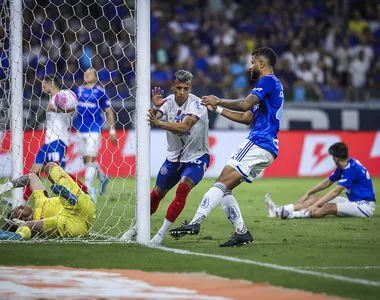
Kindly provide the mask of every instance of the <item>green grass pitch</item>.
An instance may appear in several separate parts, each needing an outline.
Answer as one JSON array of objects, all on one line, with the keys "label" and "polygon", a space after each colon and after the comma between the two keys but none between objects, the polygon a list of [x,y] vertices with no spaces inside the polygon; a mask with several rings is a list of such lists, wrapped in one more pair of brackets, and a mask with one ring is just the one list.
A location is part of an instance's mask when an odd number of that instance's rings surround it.
[{"label": "green grass pitch", "polygon": [[[242,184],[234,192],[242,210],[245,222],[255,239],[251,245],[233,249],[217,247],[228,238],[233,230],[222,209],[218,207],[203,224],[200,235],[174,240],[168,234],[165,238],[163,246],[192,251],[233,257],[286,266],[301,267],[311,267],[314,271],[373,281],[380,282],[380,212],[378,207],[374,217],[362,219],[329,217],[323,219],[291,220],[268,219],[264,200],[265,193],[269,191],[277,204],[284,204],[295,201],[308,189],[321,179],[267,179],[258,179],[252,184]],[[198,272],[205,271],[210,274],[233,278],[245,279],[256,282],[265,282],[290,288],[295,288],[352,298],[369,299],[379,299],[380,287],[347,282],[278,270],[235,262],[230,262],[212,258],[174,254],[133,244],[111,244],[107,245],[62,243],[34,244],[21,242],[8,244],[0,243],[0,265],[60,265],[87,268],[115,268],[138,269],[149,271],[182,272]],[[116,179],[110,185],[106,195],[100,197],[97,207],[104,207],[101,211],[94,229],[110,235],[119,235],[129,228],[134,212],[134,202],[135,182],[131,179]],[[191,219],[203,195],[215,180],[204,179],[189,195],[187,204],[184,211],[175,224]],[[162,201],[157,213],[151,217],[151,231],[152,237],[161,225],[167,208],[174,196],[175,189]],[[329,269],[320,267],[346,267],[348,266],[374,266],[379,268],[357,269],[337,268]],[[374,179],[375,193],[380,191],[380,178]]]}]

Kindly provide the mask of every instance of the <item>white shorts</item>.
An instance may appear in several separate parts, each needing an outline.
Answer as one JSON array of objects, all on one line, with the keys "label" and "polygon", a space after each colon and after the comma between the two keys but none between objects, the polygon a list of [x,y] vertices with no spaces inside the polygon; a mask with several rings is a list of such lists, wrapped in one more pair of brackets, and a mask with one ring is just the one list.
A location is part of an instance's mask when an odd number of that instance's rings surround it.
[{"label": "white shorts", "polygon": [[338,216],[361,217],[372,217],[375,210],[375,202],[373,201],[368,201],[364,200],[360,201],[351,201],[344,197],[336,197],[336,198],[330,201],[329,203],[336,203],[337,205],[337,214]]},{"label": "white shorts", "polygon": [[268,151],[256,145],[250,140],[246,139],[235,151],[232,155],[227,164],[235,169],[244,177],[245,181],[251,183],[253,179],[257,178],[263,171],[268,166],[273,162],[274,158],[272,154]]},{"label": "white shorts", "polygon": [[79,145],[79,151],[82,156],[85,156],[96,157],[98,153],[101,146],[101,134],[97,132],[81,133],[79,131],[78,135]]}]

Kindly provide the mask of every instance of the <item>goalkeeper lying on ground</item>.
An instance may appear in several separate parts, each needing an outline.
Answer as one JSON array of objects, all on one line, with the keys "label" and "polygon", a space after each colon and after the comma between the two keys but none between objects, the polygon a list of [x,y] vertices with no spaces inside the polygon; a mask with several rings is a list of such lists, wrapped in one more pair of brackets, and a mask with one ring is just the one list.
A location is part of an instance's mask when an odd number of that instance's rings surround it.
[{"label": "goalkeeper lying on ground", "polygon": [[20,224],[15,233],[7,231],[0,230],[0,240],[26,240],[37,234],[44,234],[51,236],[71,237],[86,236],[96,216],[96,209],[94,205],[86,191],[86,187],[82,186],[64,171],[61,167],[54,163],[49,163],[45,165],[44,170],[52,184],[51,189],[58,197],[49,198],[44,186],[38,176],[33,173],[19,177],[19,178],[6,183],[0,186],[0,195],[15,188],[30,186],[35,205],[34,209],[29,206],[19,206],[12,210],[9,217],[10,220],[18,219]]}]

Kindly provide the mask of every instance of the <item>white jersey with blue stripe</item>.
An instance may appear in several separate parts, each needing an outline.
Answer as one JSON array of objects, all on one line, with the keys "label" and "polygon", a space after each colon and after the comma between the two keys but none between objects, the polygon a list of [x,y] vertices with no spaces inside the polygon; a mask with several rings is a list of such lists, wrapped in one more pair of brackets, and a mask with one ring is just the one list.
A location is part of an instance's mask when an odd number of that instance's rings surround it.
[{"label": "white jersey with blue stripe", "polygon": [[[68,113],[62,112],[57,113],[50,111],[46,113],[46,117],[45,130],[46,130],[45,137],[45,144],[49,144],[57,140],[61,140],[65,145],[68,145],[72,118]],[[55,100],[55,95],[50,98],[49,104],[56,109]]]},{"label": "white jersey with blue stripe", "polygon": [[375,201],[375,196],[371,178],[369,173],[365,167],[357,160],[350,158],[347,165],[344,169],[338,168],[329,176],[329,180],[333,182],[338,181],[337,184],[345,188],[346,193],[347,197],[350,201],[360,201],[364,200],[371,201]]},{"label": "white jersey with blue stripe", "polygon": [[100,85],[95,85],[91,87],[87,86],[82,86],[78,88],[74,91],[78,98],[77,112],[74,123],[76,128],[80,132],[101,132],[101,128],[104,122],[104,111],[110,107],[110,100],[106,92]]},{"label": "white jersey with blue stripe", "polygon": [[278,156],[279,142],[277,137],[283,113],[284,97],[283,87],[279,79],[274,74],[270,74],[259,79],[255,87],[251,92],[259,98],[260,102],[251,109],[251,110],[254,115],[254,124],[248,137],[254,144],[270,152],[275,156]]},{"label": "white jersey with blue stripe", "polygon": [[167,159],[172,162],[190,162],[204,155],[209,153],[208,132],[209,122],[207,108],[200,104],[200,98],[190,93],[186,102],[181,107],[176,103],[174,94],[172,94],[167,97],[167,101],[161,106],[159,110],[162,114],[166,122],[182,122],[186,116],[193,116],[198,120],[189,131],[183,134],[169,131],[166,131],[168,145],[167,149],[168,153]]}]

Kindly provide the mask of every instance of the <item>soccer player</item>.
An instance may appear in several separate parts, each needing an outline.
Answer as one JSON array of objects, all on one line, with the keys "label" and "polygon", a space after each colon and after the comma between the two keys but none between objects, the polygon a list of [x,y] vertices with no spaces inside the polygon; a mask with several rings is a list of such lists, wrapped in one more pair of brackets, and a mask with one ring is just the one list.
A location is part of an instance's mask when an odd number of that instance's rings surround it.
[{"label": "soccer player", "polygon": [[[268,193],[265,200],[268,210],[268,217],[274,217],[278,216],[284,219],[309,218],[319,218],[331,214],[331,215],[355,217],[371,217],[375,210],[375,196],[371,178],[369,173],[365,167],[358,161],[349,157],[348,148],[344,143],[338,142],[329,147],[329,153],[332,157],[337,167],[333,173],[310,190],[295,203],[279,207],[273,202]],[[338,184],[324,196],[314,194],[330,187],[335,181]],[[345,189],[346,197],[338,196]]]},{"label": "soccer player", "polygon": [[[59,109],[55,104],[55,97],[61,89],[59,83],[56,78],[51,78],[46,75],[42,82],[42,90],[51,97],[46,109],[46,122],[45,127],[46,131],[45,136],[45,142],[36,155],[35,161],[30,170],[30,173],[40,174],[45,164],[49,162],[55,162],[59,164],[65,169],[65,154],[69,141],[69,137],[72,120],[72,116],[74,112],[68,113]],[[24,194],[24,199],[26,200],[31,196],[31,191],[29,187],[26,187]]]},{"label": "soccer player", "polygon": [[[151,206],[150,211],[151,215],[155,213],[158,207],[160,202],[171,189],[179,182],[176,192],[176,196],[172,201],[168,209],[162,226],[157,233],[151,240],[151,244],[156,245],[161,244],[165,235],[180,214],[184,208],[188,194],[201,180],[205,172],[209,165],[209,160],[208,127],[209,121],[206,107],[202,106],[198,97],[190,93],[192,85],[191,83],[193,76],[190,72],[184,70],[180,70],[175,73],[171,88],[174,93],[163,99],[164,91],[159,87],[155,87],[152,91],[152,98],[154,105],[154,109],[149,111],[149,117],[151,125],[166,130],[168,147],[168,154],[167,158],[161,167],[157,177],[156,184],[150,195]],[[123,240],[131,240],[137,233],[137,228],[133,227],[120,238]],[[164,121],[159,120],[163,117]]]},{"label": "soccer player", "polygon": [[35,208],[28,206],[18,206],[10,213],[10,219],[18,219],[23,221],[15,232],[11,232],[0,230],[0,240],[5,240],[9,239],[18,240],[25,240],[29,239],[34,235],[43,233],[50,236],[71,237],[86,236],[96,216],[96,209],[94,204],[86,192],[86,187],[79,184],[57,164],[50,162],[45,165],[44,170],[52,184],[51,189],[58,197],[49,198],[43,184],[37,175],[32,173],[20,177],[4,184],[0,186],[0,195],[15,188],[30,186],[33,193]]},{"label": "soccer player", "polygon": [[75,125],[78,131],[80,151],[85,165],[85,184],[88,188],[91,199],[96,203],[97,191],[93,185],[96,177],[98,176],[100,180],[100,195],[105,192],[106,185],[109,180],[107,175],[103,173],[96,160],[96,157],[101,146],[101,129],[104,122],[103,115],[105,111],[107,121],[110,126],[110,136],[112,144],[117,142],[115,127],[115,118],[114,113],[110,105],[110,101],[106,92],[98,83],[98,75],[95,69],[90,68],[84,73],[85,85],[77,88],[75,92],[78,98],[77,114],[75,120]]},{"label": "soccer player", "polygon": [[251,243],[254,239],[245,226],[239,206],[231,191],[243,181],[250,183],[267,167],[271,164],[278,154],[279,143],[277,138],[283,111],[284,94],[281,82],[273,73],[273,69],[276,62],[276,54],[271,48],[263,47],[252,52],[252,56],[250,70],[252,79],[258,79],[256,86],[245,99],[237,100],[224,100],[212,95],[202,97],[202,105],[217,107],[217,112],[226,114],[224,108],[236,111],[249,112],[245,114],[240,114],[235,117],[249,122],[253,119],[254,123],[251,132],[231,156],[216,182],[204,196],[192,221],[188,224],[171,230],[170,234],[175,237],[180,237],[187,234],[198,234],[200,230],[200,225],[207,217],[221,202],[224,209],[229,214],[229,218],[235,228],[235,232],[228,241],[219,246],[224,247],[234,247]]}]

